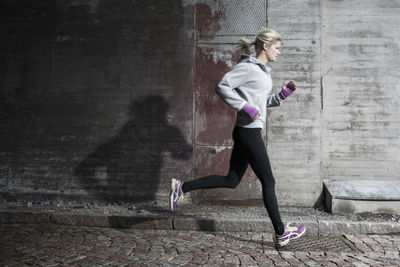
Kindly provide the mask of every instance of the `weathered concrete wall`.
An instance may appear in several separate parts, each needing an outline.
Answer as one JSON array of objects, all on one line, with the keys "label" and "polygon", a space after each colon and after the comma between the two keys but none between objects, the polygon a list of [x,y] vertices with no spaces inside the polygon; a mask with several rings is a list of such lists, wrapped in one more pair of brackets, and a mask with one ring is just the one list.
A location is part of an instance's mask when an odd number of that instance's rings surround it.
[{"label": "weathered concrete wall", "polygon": [[387,0],[379,1],[363,1],[359,0],[345,1],[330,1],[324,0],[322,7],[323,26],[322,35],[322,66],[324,106],[323,115],[321,157],[322,178],[329,179],[400,179],[400,115],[399,111],[400,73],[400,35],[398,29],[399,22],[400,2]]},{"label": "weathered concrete wall", "polygon": [[139,201],[153,200],[169,195],[169,179],[174,176],[192,176],[192,76],[193,30],[192,1],[174,0],[100,1],[96,0],[66,1],[41,0],[35,1],[0,1],[0,55],[1,59],[0,84],[0,191],[10,196],[27,194],[37,198],[54,196]]},{"label": "weathered concrete wall", "polygon": [[400,3],[396,1],[340,1],[326,0],[304,1],[297,0],[277,1],[269,0],[268,5],[268,26],[279,31],[285,39],[280,60],[273,65],[273,77],[277,86],[285,79],[292,79],[297,82],[299,89],[280,109],[272,110],[269,118],[268,147],[278,183],[278,198],[281,203],[297,205],[313,205],[322,189],[321,179],[400,179],[399,104],[399,64],[400,60],[398,27],[400,19],[397,15],[400,10]]},{"label": "weathered concrete wall", "polygon": [[321,136],[321,96],[320,92],[321,62],[320,34],[321,22],[321,0],[303,1],[296,0],[278,1],[269,0],[268,5],[268,27],[275,29],[282,35],[283,43],[280,57],[277,62],[271,63],[272,69],[272,76],[275,90],[280,90],[284,81],[295,81],[298,88],[294,94],[288,98],[282,106],[269,110],[267,135],[268,139],[268,150],[277,183],[276,186],[278,201],[283,204],[312,206],[322,191],[321,172],[320,168]]},{"label": "weathered concrete wall", "polygon": [[[400,37],[398,33],[400,2],[385,0],[381,1],[285,0],[231,1],[226,0],[110,1],[87,0],[75,1],[4,1],[0,1],[0,55],[2,63],[0,69],[0,192],[7,195],[54,196],[140,201],[167,198],[169,177],[176,176],[186,180],[209,174],[225,174],[228,169],[232,143],[231,134],[235,114],[214,93],[215,83],[236,63],[239,53],[234,47],[240,36],[253,38],[265,24],[281,33],[284,40],[281,57],[272,66],[273,89],[278,90],[283,81],[294,80],[299,88],[280,108],[270,109],[268,114],[267,147],[277,184],[278,201],[282,204],[312,206],[322,193],[322,179],[400,179],[399,52]],[[194,200],[222,198],[229,199],[261,198],[260,182],[249,170],[237,189],[199,191],[192,195]]]}]

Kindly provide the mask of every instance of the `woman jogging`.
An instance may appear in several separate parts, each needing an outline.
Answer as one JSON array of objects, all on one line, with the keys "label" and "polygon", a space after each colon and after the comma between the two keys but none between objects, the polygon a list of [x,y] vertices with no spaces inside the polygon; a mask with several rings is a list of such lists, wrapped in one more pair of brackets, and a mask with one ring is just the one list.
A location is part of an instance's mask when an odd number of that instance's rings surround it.
[{"label": "woman jogging", "polygon": [[[272,84],[270,73],[271,68],[266,63],[275,61],[280,53],[281,37],[277,32],[271,29],[263,28],[256,38],[254,42],[241,38],[239,47],[244,54],[234,68],[223,76],[216,88],[216,92],[225,103],[237,111],[236,122],[232,135],[234,143],[230,161],[230,167],[228,176],[212,175],[185,182],[172,178],[170,202],[171,209],[175,210],[178,204],[184,197],[186,193],[197,189],[220,188],[234,188],[238,186],[249,164],[261,182],[264,205],[272,222],[275,233],[275,244],[280,247],[288,244],[290,240],[298,238],[306,232],[306,226],[290,227],[288,223],[284,224],[281,219],[278,207],[275,191],[275,183],[265,145],[260,132],[266,121],[266,111],[268,107],[279,106],[296,88],[294,82],[284,83],[281,91],[275,94],[271,94]],[[254,44],[256,55],[252,55],[250,49]]]}]

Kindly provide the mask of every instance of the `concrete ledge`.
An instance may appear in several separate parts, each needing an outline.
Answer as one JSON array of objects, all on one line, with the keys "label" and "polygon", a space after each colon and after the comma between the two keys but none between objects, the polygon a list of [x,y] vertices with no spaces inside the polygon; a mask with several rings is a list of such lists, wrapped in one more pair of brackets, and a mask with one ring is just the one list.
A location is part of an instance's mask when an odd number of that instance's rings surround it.
[{"label": "concrete ledge", "polygon": [[346,234],[387,234],[400,233],[400,223],[388,222],[361,222],[343,221],[339,221],[319,220],[319,235],[322,236],[331,236],[329,235],[336,236]]},{"label": "concrete ledge", "polygon": [[365,200],[382,200],[389,201],[389,200],[396,201],[394,200],[400,201],[400,180],[324,180],[324,185],[329,192],[333,198],[340,199]]},{"label": "concrete ledge", "polygon": [[128,229],[172,229],[172,218],[161,216],[114,216],[98,215],[100,216],[88,215],[65,214],[59,213],[36,212],[18,211],[0,211],[0,223],[51,223],[65,225],[76,226],[99,227],[111,228]]},{"label": "concrete ledge", "polygon": [[130,217],[122,216],[109,216],[109,227],[113,228],[136,229],[141,229],[168,230],[173,229],[173,219],[169,217],[159,216],[134,216]]},{"label": "concrete ledge", "polygon": [[[219,219],[193,218],[178,217],[173,219],[173,228],[176,230],[206,231],[213,231],[236,232],[273,232],[273,227],[271,221],[267,219],[240,220],[234,219]],[[318,236],[319,230],[318,221],[314,220],[302,220],[300,221],[293,221],[293,224],[303,224],[307,225],[307,235],[316,237]]]},{"label": "concrete ledge", "polygon": [[175,217],[173,220],[173,228],[176,230],[182,230],[205,231],[215,231],[238,232],[257,231],[272,232],[273,230],[272,224],[270,220],[262,220],[258,219],[252,220],[242,220],[232,219],[234,220],[227,219],[199,218],[191,217],[187,218],[183,217]]},{"label": "concrete ledge", "polygon": [[306,234],[308,236],[314,237],[318,237],[320,235],[319,232],[320,232],[319,228],[319,224],[318,220],[302,220],[298,221],[292,221],[295,222],[295,226],[297,224],[302,224],[306,225],[307,229]]},{"label": "concrete ledge", "polygon": [[77,226],[102,227],[109,227],[108,218],[107,216],[92,216],[80,215],[64,214],[60,214],[54,213],[56,214],[50,214],[50,220],[52,223],[64,225]]},{"label": "concrete ledge", "polygon": [[[272,222],[268,219],[243,219],[215,218],[175,216],[175,217],[147,215],[137,216],[79,215],[70,214],[37,212],[13,211],[0,211],[0,223],[52,223],[64,225],[126,229],[150,229],[173,230],[212,231],[237,232],[273,232]],[[318,236],[336,236],[346,234],[387,234],[400,233],[400,223],[394,222],[343,221],[335,220],[318,220],[308,219],[306,220],[293,220],[293,224],[305,224],[307,227],[307,236],[317,237]],[[291,218],[285,218],[286,220]]]},{"label": "concrete ledge", "polygon": [[389,201],[381,200],[383,201],[373,200],[363,200],[341,199],[331,199],[331,211],[334,213],[338,212],[351,213],[361,213],[365,212],[384,213],[400,214],[400,201]]},{"label": "concrete ledge", "polygon": [[67,225],[81,226],[114,228],[121,229],[172,229],[172,218],[157,216],[100,216],[78,215],[52,214],[51,217],[51,222],[58,224]]},{"label": "concrete ledge", "polygon": [[383,213],[389,213],[400,214],[400,180],[326,180],[324,183],[324,187],[325,203],[331,213],[360,213],[364,212]]},{"label": "concrete ledge", "polygon": [[0,223],[49,223],[50,221],[50,215],[47,213],[30,212],[12,211],[3,211],[1,212],[0,213]]}]

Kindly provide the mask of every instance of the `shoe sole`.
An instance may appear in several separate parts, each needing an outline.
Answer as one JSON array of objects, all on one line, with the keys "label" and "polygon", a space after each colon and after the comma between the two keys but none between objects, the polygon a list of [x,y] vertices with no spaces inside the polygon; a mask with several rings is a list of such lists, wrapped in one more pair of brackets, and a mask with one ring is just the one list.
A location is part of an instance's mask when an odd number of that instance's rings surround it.
[{"label": "shoe sole", "polygon": [[281,248],[285,246],[292,240],[298,239],[298,238],[302,237],[305,233],[307,229],[305,229],[301,234],[284,242],[285,243],[277,244],[275,245],[279,248]]}]

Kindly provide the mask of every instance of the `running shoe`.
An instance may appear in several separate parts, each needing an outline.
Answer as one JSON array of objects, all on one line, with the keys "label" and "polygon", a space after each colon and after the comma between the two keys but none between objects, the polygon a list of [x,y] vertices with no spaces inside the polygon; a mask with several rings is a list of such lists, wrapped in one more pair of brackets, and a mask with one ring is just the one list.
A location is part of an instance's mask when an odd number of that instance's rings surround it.
[{"label": "running shoe", "polygon": [[293,226],[295,227],[290,227],[290,223],[286,223],[288,224],[284,224],[284,234],[280,235],[275,235],[275,243],[277,247],[282,247],[287,245],[290,241],[298,238],[302,236],[306,231],[306,227],[303,225],[297,226],[299,227]]},{"label": "running shoe", "polygon": [[180,201],[184,199],[185,195],[182,190],[182,188],[183,182],[174,178],[171,181],[171,186],[170,203],[170,207],[172,211],[175,211],[177,206]]}]

